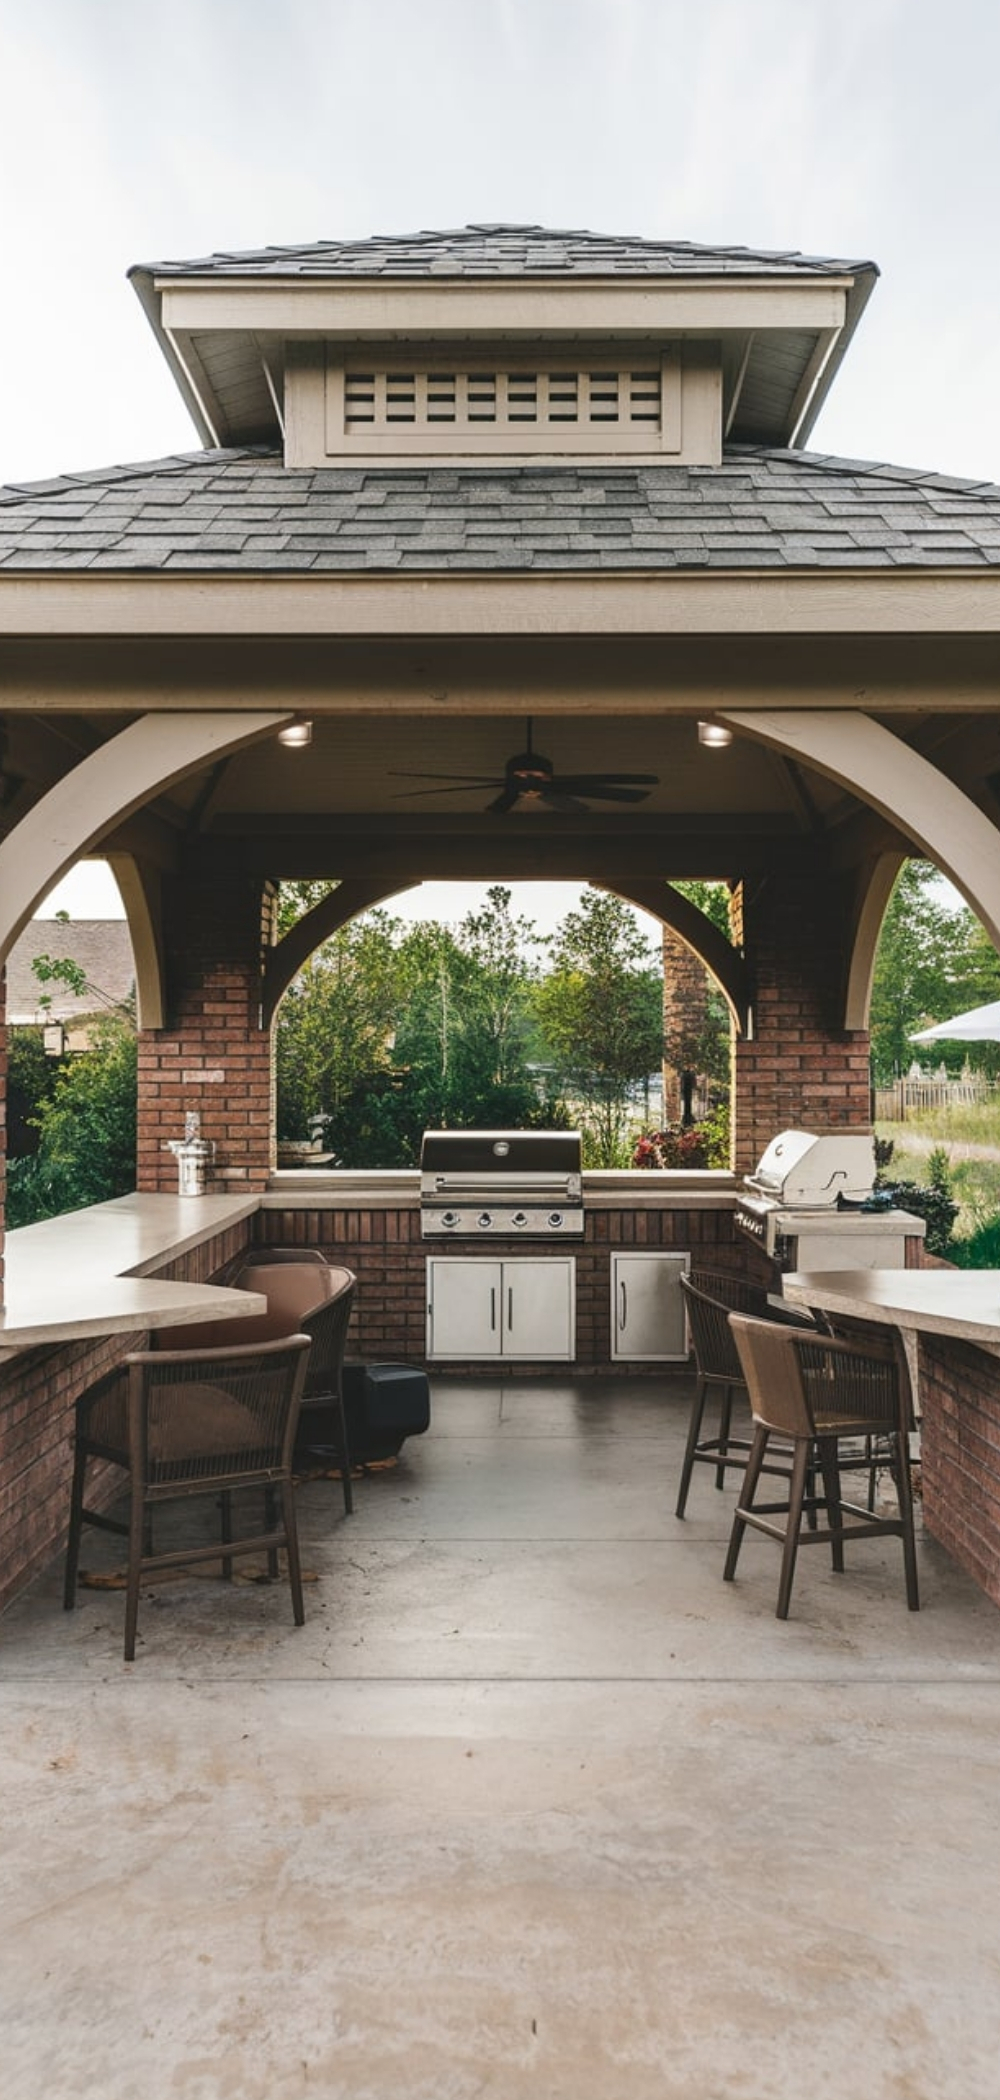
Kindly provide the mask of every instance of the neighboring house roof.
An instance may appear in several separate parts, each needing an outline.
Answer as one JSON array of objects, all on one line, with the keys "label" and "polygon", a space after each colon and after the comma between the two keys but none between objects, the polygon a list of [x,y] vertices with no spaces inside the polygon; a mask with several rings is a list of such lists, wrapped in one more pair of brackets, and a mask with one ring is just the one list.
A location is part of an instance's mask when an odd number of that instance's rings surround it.
[{"label": "neighboring house roof", "polygon": [[249,572],[605,570],[887,568],[979,568],[1000,566],[1000,487],[896,467],[750,447],[734,449],[715,467],[576,465],[288,470],[270,449],[218,450],[0,490],[0,571]]},{"label": "neighboring house roof", "polygon": [[[135,968],[128,924],[124,919],[92,920],[33,919],[21,935],[7,958],[7,1020],[9,1025],[27,1025],[44,1021],[74,1021],[128,1000],[134,988]],[[44,955],[59,960],[69,958],[84,970],[91,990],[81,998],[57,980],[43,985],[31,970],[34,958]],[[39,1003],[46,994],[51,1002],[46,1008]]]},{"label": "neighboring house roof", "polygon": [[425,230],[403,236],[379,236],[353,241],[321,240],[311,243],[213,255],[195,260],[161,261],[137,265],[128,275],[277,277],[296,276],[418,277],[629,276],[774,276],[878,274],[872,261],[847,261],[798,253],[604,235],[585,230],[553,230],[541,226],[494,223],[443,231]]}]

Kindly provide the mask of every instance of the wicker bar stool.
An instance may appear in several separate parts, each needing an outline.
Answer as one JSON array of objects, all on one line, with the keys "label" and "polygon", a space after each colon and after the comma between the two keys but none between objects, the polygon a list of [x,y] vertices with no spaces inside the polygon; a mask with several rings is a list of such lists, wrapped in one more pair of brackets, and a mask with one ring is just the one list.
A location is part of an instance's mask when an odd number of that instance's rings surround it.
[{"label": "wicker bar stool", "polygon": [[[745,1471],[752,1443],[749,1421],[744,1432],[733,1436],[731,1425],[734,1396],[747,1397],[744,1371],[728,1321],[731,1311],[781,1321],[782,1315],[768,1308],[766,1292],[742,1278],[722,1271],[695,1269],[679,1278],[685,1300],[697,1375],[675,1513],[683,1519],[695,1464],[710,1464],[715,1470],[717,1488],[723,1488],[727,1470]],[[721,1392],[717,1430],[714,1434],[705,1434],[704,1418],[711,1390]],[[775,1451],[765,1469],[787,1476],[791,1467],[789,1454],[781,1464]],[[793,1313],[789,1317],[798,1325],[813,1326]]]},{"label": "wicker bar stool", "polygon": [[[219,1560],[225,1577],[231,1575],[234,1556],[265,1551],[272,1576],[278,1574],[278,1550],[285,1547],[295,1624],[305,1623],[292,1477],[293,1448],[310,1344],[304,1333],[289,1338],[213,1349],[136,1352],[84,1394],[77,1403],[74,1469],[64,1587],[65,1608],[75,1606],[80,1542],[85,1522],[128,1538],[124,1659],[134,1660],[141,1579],[156,1571]],[[213,1496],[222,1509],[218,1539],[156,1553],[151,1536],[152,1511],[163,1503],[199,1496]],[[89,1460],[111,1461],[128,1475],[130,1510],[127,1524],[85,1504]],[[234,1495],[247,1488],[265,1490],[265,1521],[233,1532]]]},{"label": "wicker bar stool", "polygon": [[[754,1424],[753,1442],[724,1568],[724,1579],[733,1580],[746,1527],[752,1526],[781,1543],[783,1551],[776,1616],[787,1618],[799,1543],[830,1543],[834,1571],[843,1572],[846,1540],[893,1535],[902,1538],[907,1601],[911,1611],[919,1608],[909,1450],[912,1404],[905,1354],[897,1338],[854,1340],[799,1331],[736,1313],[730,1320],[749,1395]],[[898,1500],[898,1515],[880,1514],[845,1499],[841,1475],[867,1472],[880,1463],[890,1466]],[[756,1494],[770,1439],[775,1434],[791,1442],[794,1456],[787,1500],[774,1503],[757,1503]],[[811,1492],[806,1473],[815,1450],[822,1479],[822,1495]],[[810,1507],[826,1511],[827,1523],[802,1531],[803,1514],[809,1521]]]}]

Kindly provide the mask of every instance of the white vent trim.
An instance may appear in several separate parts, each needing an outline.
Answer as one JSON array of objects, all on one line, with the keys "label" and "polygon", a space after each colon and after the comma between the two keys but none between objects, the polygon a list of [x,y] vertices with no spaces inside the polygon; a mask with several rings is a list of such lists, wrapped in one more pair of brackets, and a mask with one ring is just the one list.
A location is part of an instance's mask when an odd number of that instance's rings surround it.
[{"label": "white vent trim", "polygon": [[631,452],[674,455],[681,451],[681,363],[678,345],[650,355],[563,358],[539,353],[512,358],[428,357],[351,354],[347,361],[331,354],[326,373],[326,453],[332,457],[394,454],[558,453]]}]

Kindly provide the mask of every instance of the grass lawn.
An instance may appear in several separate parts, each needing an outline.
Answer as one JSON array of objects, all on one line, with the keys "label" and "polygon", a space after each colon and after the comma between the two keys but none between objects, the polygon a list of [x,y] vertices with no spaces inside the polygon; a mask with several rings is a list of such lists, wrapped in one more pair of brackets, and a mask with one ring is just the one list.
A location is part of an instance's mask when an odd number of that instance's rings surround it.
[{"label": "grass lawn", "polygon": [[[967,1240],[995,1216],[1000,1218],[1000,1102],[977,1106],[935,1110],[914,1115],[901,1123],[879,1122],[876,1127],[879,1139],[892,1139],[895,1151],[886,1178],[907,1179],[924,1184],[928,1183],[931,1153],[942,1150],[947,1158],[952,1198],[960,1205],[953,1234],[957,1240]],[[998,1225],[997,1251],[984,1251],[981,1265],[990,1266],[1000,1261],[1000,1229]]]}]

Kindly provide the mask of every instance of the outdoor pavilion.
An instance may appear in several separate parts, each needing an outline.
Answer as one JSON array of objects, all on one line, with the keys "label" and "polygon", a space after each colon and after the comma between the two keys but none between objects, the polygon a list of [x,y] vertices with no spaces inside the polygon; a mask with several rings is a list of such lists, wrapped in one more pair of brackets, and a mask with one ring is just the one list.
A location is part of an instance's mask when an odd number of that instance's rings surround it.
[{"label": "outdoor pavilion", "polygon": [[[405,239],[316,245],[137,268],[132,279],[207,449],[6,491],[0,509],[0,653],[3,735],[0,956],[61,872],[87,851],[107,854],[122,886],[139,968],[141,1186],[171,1186],[183,1105],[199,1108],[225,1185],[262,1187],[272,1165],[269,1022],[308,946],[362,908],[424,878],[590,878],[652,909],[700,954],[726,994],[736,1022],[736,1165],[748,1166],[777,1127],[867,1117],[866,1004],[879,921],[903,855],[932,857],[1000,940],[1000,743],[995,704],[1000,587],[1000,495],[995,488],[803,451],[876,276],[872,264],[491,225]],[[486,813],[487,792],[399,779],[399,772],[500,774],[529,717],[556,770],[655,772],[660,782],[641,806],[539,816]],[[338,878],[336,895],[300,932],[273,945],[273,884],[304,875]],[[684,875],[725,879],[734,891],[734,941],[727,945],[666,886]],[[275,732],[296,713],[315,725],[307,757],[279,748]],[[728,752],[702,748],[695,722],[709,715],[734,732]]]},{"label": "outdoor pavilion", "polygon": [[[137,962],[140,1031],[139,1187],[175,1189],[169,1144],[197,1108],[222,1191],[261,1192],[274,1166],[270,1025],[281,994],[311,947],[360,910],[426,878],[591,879],[651,909],[707,964],[735,1020],[735,1167],[745,1170],[779,1128],[868,1122],[867,1002],[878,930],[894,876],[907,853],[924,852],[946,872],[1000,943],[1000,741],[995,698],[1000,600],[1000,490],[916,470],[829,458],[804,449],[877,276],[872,263],[499,225],[150,265],[133,271],[134,286],[191,412],[204,450],[6,490],[0,502],[0,668],[3,710],[0,959],[60,874],[88,851],[107,855],[123,890]],[[494,790],[398,778],[404,773],[501,775],[528,718],[557,771],[655,773],[647,801],[575,812],[488,812]],[[337,878],[334,894],[282,942],[273,933],[277,881],[302,876]],[[730,883],[734,937],[728,943],[668,885],[698,875]],[[308,752],[283,749],[276,733],[298,715],[314,725]],[[707,717],[733,732],[728,750],[704,748],[696,724]]]}]

